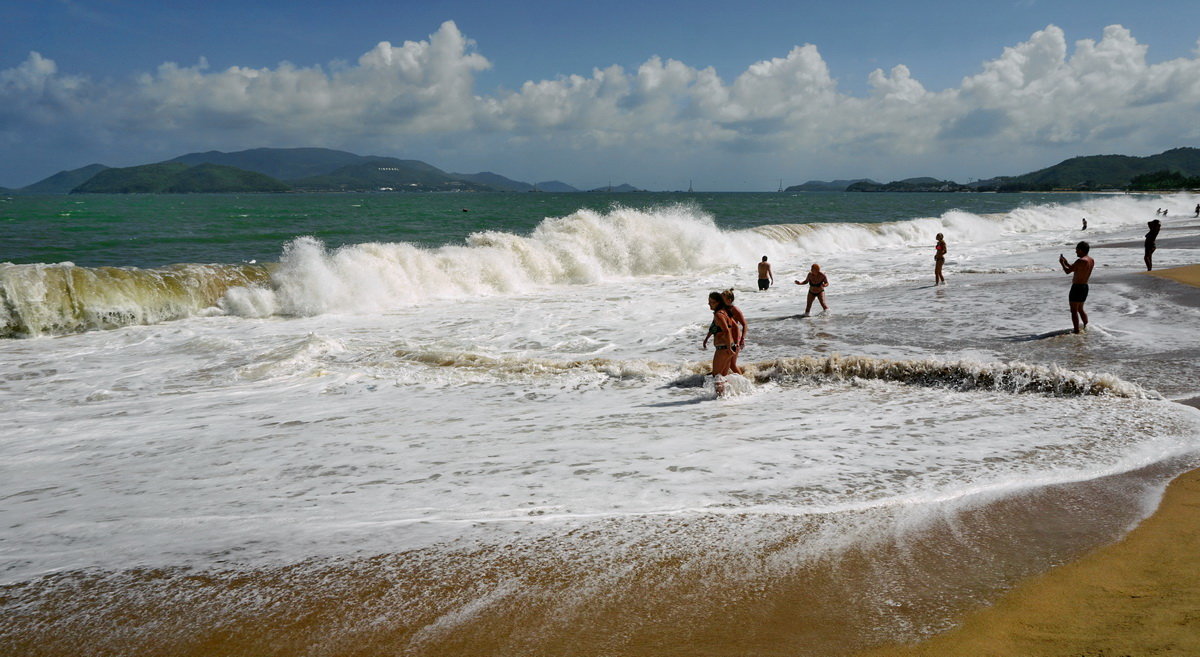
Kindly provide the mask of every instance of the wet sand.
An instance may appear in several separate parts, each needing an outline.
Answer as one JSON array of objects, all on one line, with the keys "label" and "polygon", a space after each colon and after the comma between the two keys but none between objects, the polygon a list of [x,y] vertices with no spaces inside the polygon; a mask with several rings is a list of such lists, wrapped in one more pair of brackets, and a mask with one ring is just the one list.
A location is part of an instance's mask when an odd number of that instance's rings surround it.
[{"label": "wet sand", "polygon": [[995,605],[967,617],[959,627],[914,646],[892,646],[865,653],[861,657],[958,657],[962,656],[985,657],[1200,655],[1200,470],[1193,470],[1172,481],[1158,510],[1122,540],[1019,585]]},{"label": "wet sand", "polygon": [[[1176,478],[1169,486],[1158,509],[1121,540],[1017,585],[994,605],[969,614],[956,628],[915,645],[887,646],[859,654],[863,657],[1037,657],[1178,655],[1200,655],[1200,470],[1192,470]],[[1200,264],[1133,275],[1150,287],[1185,296],[1200,305]],[[1200,409],[1200,397],[1177,401]]]}]

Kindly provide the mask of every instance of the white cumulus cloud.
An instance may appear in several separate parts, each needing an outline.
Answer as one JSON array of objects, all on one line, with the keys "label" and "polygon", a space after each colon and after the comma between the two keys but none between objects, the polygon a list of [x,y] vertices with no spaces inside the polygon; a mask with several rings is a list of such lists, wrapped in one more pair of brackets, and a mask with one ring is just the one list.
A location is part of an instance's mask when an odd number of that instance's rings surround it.
[{"label": "white cumulus cloud", "polygon": [[951,167],[967,158],[1001,158],[1016,150],[1072,155],[1093,152],[1147,152],[1193,143],[1200,137],[1200,58],[1147,63],[1147,48],[1122,26],[1108,26],[1099,40],[1085,39],[1069,44],[1063,31],[1052,25],[1007,48],[955,88],[930,93],[903,63],[869,73],[870,94],[858,97],[840,91],[816,45],[798,45],[783,57],[759,61],[728,82],[712,70],[654,56],[633,70],[612,66],[549,80],[530,80],[516,89],[479,94],[475,77],[492,65],[453,22],[446,22],[425,41],[381,42],[352,63],[302,68],[285,62],[273,68],[233,67],[216,72],[203,61],[189,67],[170,62],[125,82],[99,82],[60,71],[52,60],[38,53],[0,73],[0,142],[13,152],[45,146],[38,133],[71,126],[74,139],[90,140],[96,153],[115,140],[139,141],[162,150],[317,145],[348,148],[370,144],[403,157],[417,143],[439,153],[453,153],[455,143],[493,150],[472,155],[503,169],[505,158],[544,159],[547,172],[570,160],[577,173],[586,170],[581,158],[605,161],[608,168],[664,167],[679,159],[757,157],[776,167],[789,161],[844,162],[864,158],[877,168],[859,167],[863,174],[879,171],[879,162],[896,161],[895,171],[914,161]]}]

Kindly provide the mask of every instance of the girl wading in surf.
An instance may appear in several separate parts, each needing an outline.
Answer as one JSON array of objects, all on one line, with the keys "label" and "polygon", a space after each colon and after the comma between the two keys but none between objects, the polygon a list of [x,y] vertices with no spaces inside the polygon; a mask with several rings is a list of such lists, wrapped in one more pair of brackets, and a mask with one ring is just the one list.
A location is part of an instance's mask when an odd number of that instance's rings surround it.
[{"label": "girl wading in surf", "polygon": [[727,313],[730,318],[739,329],[737,345],[730,367],[732,372],[742,376],[743,372],[737,363],[738,357],[744,349],[747,330],[747,323],[743,314],[738,307],[734,305],[735,297],[733,288],[721,292],[722,299],[727,307]]},{"label": "girl wading in surf", "polygon": [[738,344],[738,326],[729,315],[729,309],[720,292],[710,292],[708,300],[709,306],[713,313],[713,319],[702,343],[702,349],[706,349],[710,336],[713,340],[715,351],[712,363],[712,373],[717,396],[723,396],[725,392],[725,382],[724,377],[730,375]]}]

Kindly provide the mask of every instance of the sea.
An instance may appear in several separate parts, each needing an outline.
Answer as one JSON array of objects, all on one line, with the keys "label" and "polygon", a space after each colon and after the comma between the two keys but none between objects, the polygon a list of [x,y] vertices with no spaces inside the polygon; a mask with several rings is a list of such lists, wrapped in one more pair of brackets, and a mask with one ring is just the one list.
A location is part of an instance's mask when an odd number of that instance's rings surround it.
[{"label": "sea", "polygon": [[[459,655],[834,656],[944,630],[1025,578],[1116,540],[1154,510],[1170,477],[1200,465],[1200,410],[1178,402],[1200,396],[1197,290],[1142,274],[1145,223],[1166,208],[1155,268],[1196,264],[1196,250],[1176,247],[1200,236],[1196,195],[786,193],[118,195],[0,196],[0,655]],[[718,398],[702,343],[711,318],[708,293],[731,288],[748,322],[747,346]],[[1066,277],[1056,261],[1084,238],[1096,246],[1086,333],[1071,334]],[[829,275],[828,311],[804,316],[805,287],[795,285],[815,262]],[[935,234],[947,241],[946,286],[933,285]],[[758,292],[756,265],[767,255],[775,284]]]}]

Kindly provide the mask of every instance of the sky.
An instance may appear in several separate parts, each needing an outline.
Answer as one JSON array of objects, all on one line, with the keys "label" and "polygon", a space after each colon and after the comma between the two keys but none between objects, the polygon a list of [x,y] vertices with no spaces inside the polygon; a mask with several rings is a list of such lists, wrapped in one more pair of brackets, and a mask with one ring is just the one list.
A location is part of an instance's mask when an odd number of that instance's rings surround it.
[{"label": "sky", "polygon": [[584,189],[623,182],[654,190],[768,191],[812,179],[937,177],[962,182],[1041,169],[1073,156],[1113,153],[1144,156],[1181,146],[1200,146],[1200,3],[1195,0],[1125,1],[1104,0],[858,1],[548,1],[411,0],[297,3],[280,1],[0,0],[0,186],[19,187],[91,163],[131,167],[197,151],[314,146],[425,161],[451,173],[490,171],[525,182],[560,180]]}]

